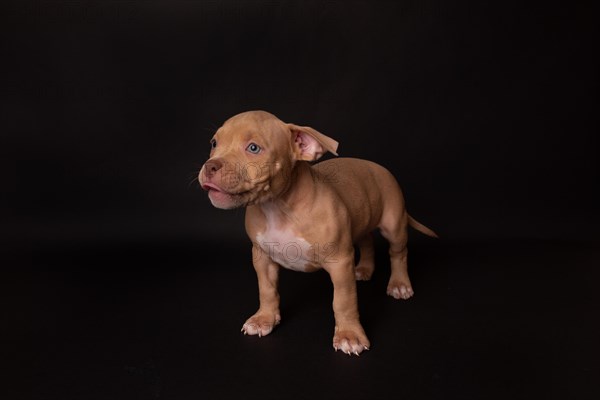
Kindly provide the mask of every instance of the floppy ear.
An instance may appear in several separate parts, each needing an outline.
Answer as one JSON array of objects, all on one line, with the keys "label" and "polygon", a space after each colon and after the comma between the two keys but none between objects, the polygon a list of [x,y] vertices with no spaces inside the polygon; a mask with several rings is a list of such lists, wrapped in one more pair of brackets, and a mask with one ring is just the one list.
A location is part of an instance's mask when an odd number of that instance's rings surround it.
[{"label": "floppy ear", "polygon": [[293,124],[287,124],[292,134],[292,140],[295,151],[296,157],[299,160],[313,161],[319,159],[324,153],[328,151],[337,156],[337,152],[338,142],[331,138],[322,134],[311,127],[300,126]]}]

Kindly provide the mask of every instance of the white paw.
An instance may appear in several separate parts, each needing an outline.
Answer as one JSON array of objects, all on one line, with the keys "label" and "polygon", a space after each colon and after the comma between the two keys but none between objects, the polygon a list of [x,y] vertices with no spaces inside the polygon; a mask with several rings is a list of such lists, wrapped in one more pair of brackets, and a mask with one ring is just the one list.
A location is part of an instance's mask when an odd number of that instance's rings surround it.
[{"label": "white paw", "polygon": [[362,329],[356,331],[350,330],[340,330],[336,331],[333,341],[333,346],[336,351],[340,350],[347,355],[355,355],[359,356],[364,350],[369,350],[370,344]]},{"label": "white paw", "polygon": [[275,326],[280,323],[280,319],[281,319],[279,315],[274,315],[256,314],[248,319],[244,324],[241,330],[245,335],[257,335],[260,337],[265,336],[272,332]]},{"label": "white paw", "polygon": [[401,285],[388,287],[387,292],[388,295],[396,299],[408,299],[414,295],[414,291],[413,291],[412,287],[403,284]]}]

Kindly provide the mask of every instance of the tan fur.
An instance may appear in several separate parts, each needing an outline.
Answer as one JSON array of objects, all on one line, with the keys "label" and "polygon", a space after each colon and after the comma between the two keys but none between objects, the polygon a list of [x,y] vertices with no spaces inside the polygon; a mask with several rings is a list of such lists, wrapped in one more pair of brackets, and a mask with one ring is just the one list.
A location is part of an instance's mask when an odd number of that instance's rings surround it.
[{"label": "tan fur", "polygon": [[[253,111],[237,115],[227,120],[214,136],[217,143],[199,174],[200,185],[207,190],[214,206],[221,208],[246,207],[246,231],[253,243],[253,263],[258,277],[260,305],[259,310],[247,320],[242,329],[245,334],[265,336],[281,321],[277,286],[279,266],[310,272],[323,268],[330,274],[334,288],[333,308],[336,324],[332,346],[348,354],[359,354],[371,345],[359,321],[355,280],[369,280],[374,270],[372,232],[377,227],[390,244],[391,275],[386,293],[398,299],[408,299],[414,294],[407,271],[407,225],[436,238],[433,231],[416,221],[406,213],[403,196],[398,183],[387,169],[370,161],[348,158],[331,159],[312,166],[308,163],[328,151],[336,155],[337,142],[311,128],[285,123],[265,111]],[[354,244],[359,246],[361,258],[358,266],[354,265]],[[260,146],[258,154],[250,153],[251,145]]]}]

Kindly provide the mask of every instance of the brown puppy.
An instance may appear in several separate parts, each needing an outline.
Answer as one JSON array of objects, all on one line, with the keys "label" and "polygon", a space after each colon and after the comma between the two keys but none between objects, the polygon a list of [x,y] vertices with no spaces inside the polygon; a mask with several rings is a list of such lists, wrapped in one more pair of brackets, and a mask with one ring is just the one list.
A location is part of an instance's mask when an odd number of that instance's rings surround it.
[{"label": "brown puppy", "polygon": [[[281,321],[277,287],[279,266],[308,273],[323,268],[330,274],[334,288],[333,308],[335,317],[334,348],[348,354],[359,354],[371,346],[359,320],[355,280],[369,280],[374,270],[373,247],[371,232],[377,227],[390,244],[391,274],[386,294],[398,299],[408,299],[414,294],[407,271],[407,224],[431,237],[437,237],[435,233],[410,217],[405,210],[403,196],[397,182],[388,170],[372,162],[349,158],[333,159],[311,166],[309,162],[318,159],[327,151],[336,155],[338,142],[310,128],[285,123],[265,111],[251,111],[236,115],[225,122],[211,140],[212,147],[210,158],[199,172],[199,180],[215,207],[225,209],[246,206],[246,231],[253,243],[253,264],[258,277],[260,305],[259,310],[247,320],[242,329],[245,334],[265,336]],[[354,243],[360,250],[360,262],[354,266]]]}]

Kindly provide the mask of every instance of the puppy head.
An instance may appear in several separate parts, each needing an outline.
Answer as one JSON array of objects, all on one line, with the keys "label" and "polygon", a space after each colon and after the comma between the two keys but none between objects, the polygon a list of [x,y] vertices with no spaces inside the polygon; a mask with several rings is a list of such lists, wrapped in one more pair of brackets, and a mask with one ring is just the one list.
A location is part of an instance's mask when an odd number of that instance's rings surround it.
[{"label": "puppy head", "polygon": [[263,202],[278,196],[286,190],[291,183],[291,173],[297,161],[315,161],[328,151],[336,155],[338,143],[334,140],[309,127],[305,127],[292,124],[286,124],[273,115],[263,111],[252,111],[239,114],[227,120],[217,131],[211,140],[211,151],[209,160],[204,164],[199,174],[199,181],[203,189],[207,190],[209,198],[215,207],[225,209],[235,208]]}]

